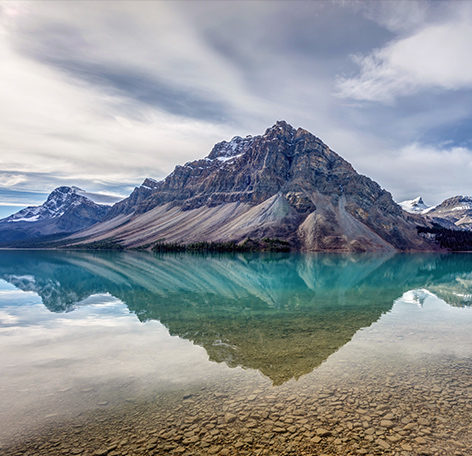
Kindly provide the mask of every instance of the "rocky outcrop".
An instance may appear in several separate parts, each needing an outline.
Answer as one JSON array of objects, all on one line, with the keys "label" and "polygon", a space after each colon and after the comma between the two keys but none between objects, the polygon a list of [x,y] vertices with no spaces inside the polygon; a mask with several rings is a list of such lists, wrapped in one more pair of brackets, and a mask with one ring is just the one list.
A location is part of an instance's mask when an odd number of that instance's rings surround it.
[{"label": "rocky outcrop", "polygon": [[124,199],[113,206],[108,214],[106,218],[107,220],[112,219],[120,215],[126,215],[131,214],[135,212],[137,207],[144,201],[159,187],[159,183],[153,179],[147,178],[140,186],[135,188],[128,198]]},{"label": "rocky outcrop", "polygon": [[274,237],[288,241],[296,249],[312,251],[364,251],[429,250],[435,248],[416,233],[416,224],[422,220],[418,216],[406,214],[393,200],[390,194],[369,178],[358,174],[349,163],[333,151],[318,138],[302,128],[295,129],[282,120],[259,136],[238,137],[217,144],[206,158],[180,165],[164,180],[135,189],[131,196],[113,208],[105,222],[80,235],[89,237],[90,242],[111,239],[125,246],[132,247],[159,242],[235,241],[241,242],[248,238]]}]

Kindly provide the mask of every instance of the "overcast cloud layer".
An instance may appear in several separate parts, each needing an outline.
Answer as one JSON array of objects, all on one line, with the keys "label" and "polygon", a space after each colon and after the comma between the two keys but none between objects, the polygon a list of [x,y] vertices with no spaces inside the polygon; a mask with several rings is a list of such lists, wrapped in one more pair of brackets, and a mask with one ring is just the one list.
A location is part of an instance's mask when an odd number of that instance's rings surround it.
[{"label": "overcast cloud layer", "polygon": [[392,2],[293,2],[238,1],[179,2],[0,1],[0,195],[1,217],[27,204],[38,204],[58,185],[75,185],[90,191],[101,191],[125,196],[146,177],[163,178],[177,165],[207,155],[215,143],[236,135],[261,134],[278,119],[311,131],[365,174],[391,192],[397,201],[422,195],[427,204],[436,204],[450,196],[472,193],[472,59],[472,5],[468,2]]}]

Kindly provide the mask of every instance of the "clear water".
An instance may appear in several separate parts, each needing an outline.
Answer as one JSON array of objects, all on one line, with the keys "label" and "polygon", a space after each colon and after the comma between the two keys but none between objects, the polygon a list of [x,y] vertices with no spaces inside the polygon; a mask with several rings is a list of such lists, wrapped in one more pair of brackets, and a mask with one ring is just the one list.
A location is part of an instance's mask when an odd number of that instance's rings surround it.
[{"label": "clear water", "polygon": [[285,254],[249,255],[155,255],[144,252],[98,252],[0,251],[0,453],[40,455],[227,454],[317,454],[468,455],[472,446],[472,255],[293,255]]}]

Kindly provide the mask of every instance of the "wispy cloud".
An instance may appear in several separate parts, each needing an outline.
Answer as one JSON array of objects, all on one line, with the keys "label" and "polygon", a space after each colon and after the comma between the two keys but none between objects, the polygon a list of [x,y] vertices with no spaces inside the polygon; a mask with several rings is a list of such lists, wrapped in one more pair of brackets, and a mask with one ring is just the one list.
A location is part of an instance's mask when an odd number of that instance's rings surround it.
[{"label": "wispy cloud", "polygon": [[8,188],[12,187],[16,185],[27,181],[27,179],[26,175],[22,174],[14,174],[4,173],[0,172],[0,187]]},{"label": "wispy cloud", "polygon": [[411,143],[398,150],[388,150],[376,164],[365,164],[381,183],[386,182],[390,183],[388,189],[393,192],[397,201],[405,200],[417,196],[423,196],[428,204],[436,204],[451,196],[458,195],[467,195],[471,194],[470,177],[472,173],[472,149],[460,147],[453,147],[446,145],[436,147],[419,143]]},{"label": "wispy cloud", "polygon": [[351,57],[359,67],[359,74],[354,77],[338,77],[337,86],[339,96],[359,100],[393,103],[397,98],[432,89],[449,90],[472,89],[472,63],[470,59],[472,36],[472,7],[455,2],[454,14],[450,14],[442,23],[423,24],[412,32],[398,38],[366,55],[355,55]]}]

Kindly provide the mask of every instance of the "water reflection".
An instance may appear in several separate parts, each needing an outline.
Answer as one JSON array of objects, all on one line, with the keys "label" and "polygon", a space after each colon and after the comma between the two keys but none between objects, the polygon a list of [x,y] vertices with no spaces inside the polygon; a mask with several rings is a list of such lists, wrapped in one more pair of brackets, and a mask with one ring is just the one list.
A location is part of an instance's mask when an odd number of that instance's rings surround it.
[{"label": "water reflection", "polygon": [[[0,277],[21,290],[36,293],[51,313],[70,312],[81,307],[92,305],[96,296],[110,295],[119,299],[142,321],[157,320],[167,327],[170,333],[204,347],[211,360],[231,366],[256,369],[269,378],[277,385],[310,372],[350,340],[359,329],[369,326],[392,307],[395,300],[411,290],[426,289],[453,306],[470,306],[472,290],[472,257],[468,255],[400,255],[389,256],[367,255],[226,255],[210,256],[188,255],[154,255],[143,252],[29,252],[3,251],[0,256]],[[421,304],[422,294],[413,294],[413,300]]]}]

